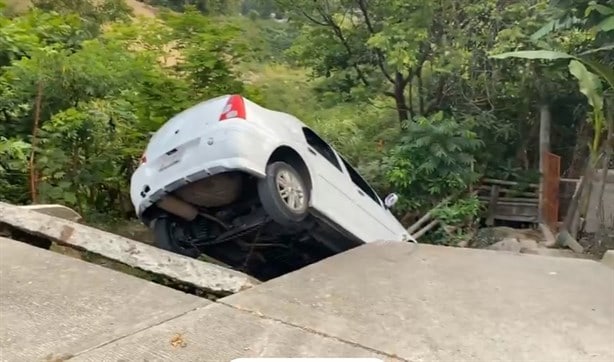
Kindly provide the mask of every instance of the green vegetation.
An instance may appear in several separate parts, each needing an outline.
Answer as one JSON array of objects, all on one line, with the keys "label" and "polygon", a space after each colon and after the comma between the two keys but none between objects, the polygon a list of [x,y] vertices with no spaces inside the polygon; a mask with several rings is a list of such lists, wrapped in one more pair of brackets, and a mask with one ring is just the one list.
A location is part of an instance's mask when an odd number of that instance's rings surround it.
[{"label": "green vegetation", "polygon": [[552,117],[552,151],[562,157],[564,174],[577,177],[587,157],[602,148],[613,117],[614,1],[567,0],[563,1],[529,0],[502,1],[328,0],[152,0],[147,2],[160,8],[156,17],[136,19],[123,0],[60,1],[36,0],[29,9],[0,1],[0,177],[0,199],[13,203],[58,202],[75,208],[91,222],[108,222],[133,217],[127,186],[150,134],[176,113],[204,99],[227,93],[241,93],[264,106],[294,114],[309,124],[351,161],[382,195],[394,190],[402,197],[396,212],[407,223],[452,193],[466,195],[437,212],[446,224],[470,228],[481,207],[468,190],[483,176],[534,182],[539,162],[539,114],[545,107]]}]

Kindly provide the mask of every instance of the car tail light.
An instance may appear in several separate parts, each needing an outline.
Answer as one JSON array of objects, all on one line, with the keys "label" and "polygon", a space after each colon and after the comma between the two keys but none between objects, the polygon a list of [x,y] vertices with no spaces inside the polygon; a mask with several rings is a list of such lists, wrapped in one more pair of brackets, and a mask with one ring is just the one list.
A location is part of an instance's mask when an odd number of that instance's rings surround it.
[{"label": "car tail light", "polygon": [[226,104],[224,108],[220,117],[219,121],[223,121],[229,119],[235,118],[246,119],[246,115],[245,106],[243,98],[239,95],[231,95]]}]

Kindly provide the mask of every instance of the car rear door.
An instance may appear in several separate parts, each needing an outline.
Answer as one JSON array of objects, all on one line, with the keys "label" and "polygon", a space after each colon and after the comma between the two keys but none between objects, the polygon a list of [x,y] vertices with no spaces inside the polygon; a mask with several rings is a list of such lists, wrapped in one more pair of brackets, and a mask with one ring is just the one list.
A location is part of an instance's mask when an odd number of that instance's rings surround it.
[{"label": "car rear door", "polygon": [[356,226],[364,222],[364,216],[357,212],[355,201],[348,197],[347,190],[349,185],[347,175],[343,170],[340,159],[330,146],[309,128],[303,127],[306,144],[305,160],[311,172],[313,187],[311,195],[311,204],[318,212],[340,227],[350,232],[355,236],[363,240],[367,236],[363,230],[357,229]]},{"label": "car rear door", "polygon": [[340,157],[352,186],[353,192],[348,196],[353,198],[356,205],[365,216],[363,219],[364,224],[354,226],[366,229],[362,232],[369,236],[367,242],[382,240],[395,240],[399,239],[399,235],[397,235],[395,226],[390,222],[395,221],[394,217],[390,218],[389,212],[385,208],[381,200],[373,189],[351,165],[342,157]]}]

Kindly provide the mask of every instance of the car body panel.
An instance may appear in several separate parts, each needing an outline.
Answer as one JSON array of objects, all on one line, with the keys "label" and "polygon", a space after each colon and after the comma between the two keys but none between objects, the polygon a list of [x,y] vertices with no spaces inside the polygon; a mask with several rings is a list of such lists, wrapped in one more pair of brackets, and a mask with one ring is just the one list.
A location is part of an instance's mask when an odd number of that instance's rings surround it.
[{"label": "car body panel", "polygon": [[[229,171],[242,171],[260,178],[264,177],[267,164],[274,151],[283,145],[296,151],[307,165],[312,181],[310,208],[340,227],[346,232],[367,243],[379,240],[404,241],[412,239],[394,216],[385,208],[381,199],[375,201],[367,195],[352,181],[342,158],[327,144],[328,149],[322,149],[322,142],[312,130],[294,116],[264,108],[244,98],[246,119],[234,118],[218,121],[230,96],[226,95],[203,102],[180,113],[164,124],[152,137],[144,153],[145,162],[140,165],[131,178],[131,199],[139,217],[151,205],[165,195],[188,183],[219,173]],[[319,145],[321,153],[312,145]],[[317,143],[308,143],[316,139]]]}]

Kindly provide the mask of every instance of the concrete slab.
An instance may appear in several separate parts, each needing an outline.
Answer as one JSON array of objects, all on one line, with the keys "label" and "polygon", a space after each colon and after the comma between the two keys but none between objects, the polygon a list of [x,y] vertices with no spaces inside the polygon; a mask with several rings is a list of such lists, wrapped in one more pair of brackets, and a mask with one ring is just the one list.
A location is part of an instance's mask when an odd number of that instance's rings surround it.
[{"label": "concrete slab", "polygon": [[76,357],[70,361],[168,361],[221,362],[243,357],[374,357],[386,362],[395,360],[360,347],[263,317],[218,304],[214,304],[185,314],[173,320],[148,329]]},{"label": "concrete slab", "polygon": [[237,271],[177,254],[142,243],[84,225],[41,213],[36,211],[0,202],[0,227],[3,224],[31,235],[35,235],[54,241],[60,245],[87,251],[124,264],[139,269],[193,286],[205,292],[218,296],[226,296],[259,284],[258,280]]},{"label": "concrete slab", "polygon": [[183,293],[134,277],[12,240],[0,238],[0,357],[1,361],[42,361],[51,356],[72,356],[181,315],[196,308],[211,304],[207,300]]},{"label": "concrete slab", "polygon": [[327,336],[368,347],[411,361],[614,361],[614,271],[595,261],[579,259],[548,257],[483,250],[440,247],[436,246],[388,243],[381,245],[365,245],[243,292],[217,301],[222,303],[317,332]]}]

